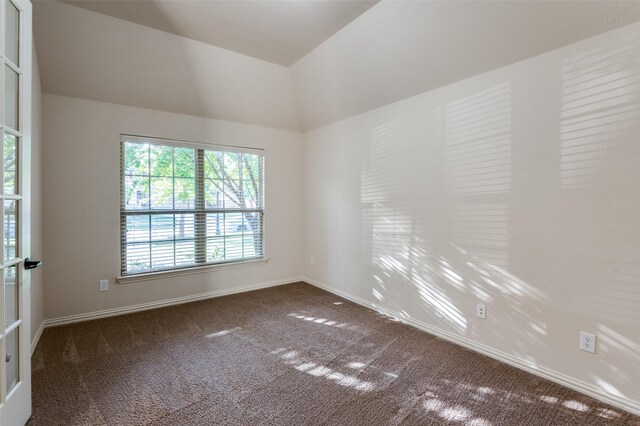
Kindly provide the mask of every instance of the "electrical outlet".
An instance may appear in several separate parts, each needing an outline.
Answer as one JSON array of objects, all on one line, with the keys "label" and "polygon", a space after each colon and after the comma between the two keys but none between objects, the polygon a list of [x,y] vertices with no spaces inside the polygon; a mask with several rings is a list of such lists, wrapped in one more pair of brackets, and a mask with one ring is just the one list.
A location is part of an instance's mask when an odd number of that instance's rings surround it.
[{"label": "electrical outlet", "polygon": [[482,319],[486,319],[486,306],[482,304],[477,304],[476,315],[477,317]]},{"label": "electrical outlet", "polygon": [[315,257],[309,257],[309,265],[311,266],[315,266]]},{"label": "electrical outlet", "polygon": [[596,347],[596,336],[592,334],[581,331],[580,336],[580,342],[579,347],[580,349],[588,352],[595,353]]},{"label": "electrical outlet", "polygon": [[104,292],[109,290],[109,281],[107,280],[100,280],[100,284],[99,289],[100,292]]}]

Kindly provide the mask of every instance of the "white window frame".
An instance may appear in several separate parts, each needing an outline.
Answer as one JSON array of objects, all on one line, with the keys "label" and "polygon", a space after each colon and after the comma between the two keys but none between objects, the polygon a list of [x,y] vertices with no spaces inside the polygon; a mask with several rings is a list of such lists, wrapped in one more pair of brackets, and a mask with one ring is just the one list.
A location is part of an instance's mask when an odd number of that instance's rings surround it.
[{"label": "white window frame", "polygon": [[[212,269],[226,269],[264,264],[270,259],[266,256],[265,233],[265,155],[264,149],[212,144],[121,134],[120,139],[120,168],[119,172],[120,180],[120,255],[121,263],[120,268],[121,276],[116,278],[118,283],[124,283],[206,272]],[[172,214],[177,209],[150,209],[136,210],[126,209],[124,144],[128,142],[164,146],[195,149],[197,158],[198,152],[215,151],[255,154],[261,156],[261,192],[259,196],[263,206],[252,209],[206,208],[201,205],[189,210],[195,215],[210,213],[224,213],[251,211],[260,213],[261,223],[262,254],[259,256],[208,262],[196,259],[196,263],[158,269],[130,272],[126,270],[126,221],[128,216],[144,214],[154,215],[159,214]],[[204,189],[196,183],[196,191],[200,197],[204,197]],[[195,237],[198,243],[206,242],[206,233]]]}]

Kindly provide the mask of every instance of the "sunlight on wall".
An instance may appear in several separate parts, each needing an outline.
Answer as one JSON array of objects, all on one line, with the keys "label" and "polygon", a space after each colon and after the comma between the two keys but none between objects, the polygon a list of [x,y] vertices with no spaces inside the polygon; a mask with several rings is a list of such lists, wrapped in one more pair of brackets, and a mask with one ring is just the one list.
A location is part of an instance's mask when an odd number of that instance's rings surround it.
[{"label": "sunlight on wall", "polygon": [[600,338],[600,344],[609,345],[613,347],[617,350],[629,352],[636,354],[640,362],[640,340],[635,338],[628,337],[604,325],[600,324],[598,327]]},{"label": "sunlight on wall", "polygon": [[505,268],[508,266],[508,213],[507,196],[511,188],[511,84],[506,82],[449,104],[445,108],[445,164],[448,193],[452,198],[452,242],[486,262]]},{"label": "sunlight on wall", "polygon": [[[503,82],[468,96],[435,107],[418,109],[372,128],[367,143],[363,145],[360,194],[361,208],[361,248],[362,264],[371,284],[370,296],[374,303],[394,310],[402,318],[411,318],[426,312],[436,324],[470,336],[478,326],[473,320],[476,305],[460,304],[460,300],[482,301],[492,306],[510,306],[509,318],[519,322],[526,337],[521,343],[509,343],[524,360],[535,363],[535,358],[525,352],[526,342],[541,341],[548,332],[547,323],[527,312],[539,311],[538,305],[549,297],[509,271],[509,226],[512,191],[512,82]],[[413,306],[398,302],[412,294]],[[425,135],[434,136],[434,141],[424,139]]]},{"label": "sunlight on wall", "polygon": [[561,141],[561,171],[563,187],[568,188],[589,185],[602,178],[599,171],[604,159],[610,155],[618,145],[632,142],[637,144],[637,122],[640,117],[640,75],[637,71],[640,65],[640,53],[637,40],[640,35],[632,34],[621,40],[616,50],[603,45],[564,61],[563,74],[562,130]]},{"label": "sunlight on wall", "polygon": [[[630,365],[640,365],[640,331],[637,326],[637,322],[627,331],[627,335],[602,324],[598,325],[596,332],[598,336],[598,351],[603,354],[616,354],[623,353],[628,354],[631,358]],[[618,384],[614,385],[609,378],[606,379],[597,375],[592,375],[594,380],[600,388],[613,395],[625,397],[624,393],[620,390],[619,381],[631,387],[637,387],[637,382],[628,373],[624,364],[607,363],[605,367],[609,372],[608,377],[613,377],[617,378]]]},{"label": "sunlight on wall", "polygon": [[[428,310],[460,331],[466,329],[466,318],[448,297],[437,281],[455,280],[455,272],[449,271],[449,276],[444,279],[436,264],[438,260],[432,256],[426,242],[433,231],[426,229],[425,216],[416,216],[416,209],[424,200],[425,182],[434,171],[424,168],[425,160],[429,158],[428,145],[420,136],[425,125],[441,126],[441,113],[439,109],[401,117],[374,128],[361,165],[362,264],[369,270],[372,278],[372,298],[384,304],[394,303],[403,288],[415,292]],[[405,318],[411,316],[402,308],[395,305],[395,310]]]},{"label": "sunlight on wall", "polygon": [[413,223],[410,215],[396,211],[395,204],[402,204],[402,198],[406,198],[408,185],[403,184],[403,172],[397,168],[398,163],[406,162],[405,152],[399,139],[403,139],[405,124],[402,120],[394,120],[372,131],[372,143],[370,147],[370,154],[363,163],[361,178],[361,201],[363,208],[363,241],[362,260],[364,265],[382,263],[388,269],[398,266],[398,262],[393,259],[409,244]]},{"label": "sunlight on wall", "polygon": [[[640,35],[636,32],[622,36],[613,49],[607,45],[599,45],[584,53],[567,58],[563,63],[562,76],[563,87],[561,135],[561,161],[562,185],[568,195],[589,208],[575,208],[573,214],[573,239],[577,248],[575,256],[576,271],[569,271],[583,284],[580,292],[575,295],[576,302],[571,309],[579,313],[629,325],[640,323],[638,304],[640,300],[640,247],[637,240],[640,235],[640,198],[624,189],[640,187],[640,175],[637,162],[640,156]],[[602,199],[599,205],[591,207],[588,201],[582,199],[588,197]]]},{"label": "sunlight on wall", "polygon": [[469,203],[467,204],[457,204],[453,206],[452,219],[452,227],[453,241],[457,246],[461,247],[486,262],[504,268],[508,267],[508,212],[506,203]]},{"label": "sunlight on wall", "polygon": [[[393,301],[404,289],[411,288],[432,314],[460,331],[467,329],[465,314],[451,301],[451,287],[461,292],[472,290],[483,299],[489,298],[486,288],[496,284],[489,281],[491,275],[496,276],[496,270],[485,274],[488,280],[464,281],[466,265],[457,264],[454,259],[434,255],[451,242],[464,251],[464,257],[470,265],[483,269],[508,267],[508,198],[511,187],[511,84],[506,82],[450,103],[445,106],[402,116],[373,128],[363,156],[361,170],[362,240],[362,264],[371,270],[373,299],[383,303]],[[446,194],[450,210],[448,214],[449,230],[440,230],[438,210],[444,206],[431,205],[421,215],[425,199],[438,194],[428,194],[429,188],[425,183],[444,175]],[[444,142],[441,152],[422,137],[428,127],[428,134],[440,133]],[[435,155],[444,156],[444,171],[425,167]]]},{"label": "sunlight on wall", "polygon": [[507,82],[460,100],[447,104],[445,111],[446,116],[445,129],[446,146],[445,157],[447,184],[450,194],[455,195],[487,194],[509,192],[511,185],[511,85]]},{"label": "sunlight on wall", "polygon": [[[640,325],[640,311],[637,306],[640,299],[640,248],[633,234],[627,229],[618,229],[618,232],[609,227],[604,246],[600,247],[600,254],[597,262],[589,260],[591,256],[586,256],[584,268],[578,272],[578,276],[583,279],[584,284],[581,293],[576,297],[577,301],[575,308],[577,312],[634,326]],[[636,219],[640,224],[640,214]],[[627,232],[626,236],[619,232]]]}]

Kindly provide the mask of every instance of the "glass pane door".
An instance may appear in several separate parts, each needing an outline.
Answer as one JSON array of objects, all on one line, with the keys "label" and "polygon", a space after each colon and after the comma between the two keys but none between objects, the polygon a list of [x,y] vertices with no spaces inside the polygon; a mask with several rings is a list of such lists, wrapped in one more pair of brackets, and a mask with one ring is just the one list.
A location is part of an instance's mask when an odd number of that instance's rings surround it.
[{"label": "glass pane door", "polygon": [[2,183],[0,194],[0,217],[2,221],[0,233],[0,318],[2,325],[0,329],[0,424],[24,424],[31,412],[30,383],[29,319],[24,315],[28,310],[28,295],[23,290],[23,284],[28,277],[23,268],[23,251],[30,247],[21,239],[29,222],[24,203],[29,201],[22,196],[29,193],[29,179],[24,179],[30,172],[28,145],[30,97],[31,23],[31,3],[25,0],[0,0],[0,134],[2,145],[2,160],[0,164]]},{"label": "glass pane door", "polygon": [[2,209],[3,224],[2,229],[2,266],[3,272],[0,276],[3,282],[3,304],[4,311],[2,353],[3,366],[5,381],[0,386],[4,388],[1,393],[6,401],[20,380],[20,338],[22,321],[20,317],[19,266],[20,261],[18,248],[19,240],[18,216],[21,200],[18,177],[18,152],[22,137],[20,122],[20,105],[21,90],[20,83],[22,71],[19,67],[19,9],[10,1],[4,1],[4,31],[5,39],[3,60],[4,82],[2,94],[4,98],[2,119],[3,137],[3,157],[2,172],[3,176]]}]

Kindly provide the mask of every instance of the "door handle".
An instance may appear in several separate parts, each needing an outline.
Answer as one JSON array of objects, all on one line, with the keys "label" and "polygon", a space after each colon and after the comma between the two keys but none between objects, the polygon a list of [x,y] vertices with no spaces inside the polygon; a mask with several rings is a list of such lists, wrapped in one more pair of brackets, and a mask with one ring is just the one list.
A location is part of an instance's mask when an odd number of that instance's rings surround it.
[{"label": "door handle", "polygon": [[28,270],[36,268],[42,265],[42,261],[38,260],[32,260],[28,258],[26,258],[24,262],[24,268]]}]

